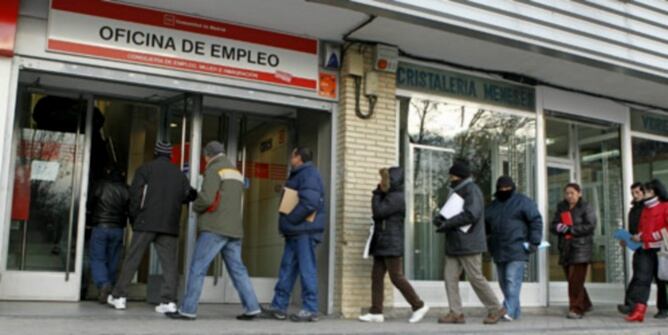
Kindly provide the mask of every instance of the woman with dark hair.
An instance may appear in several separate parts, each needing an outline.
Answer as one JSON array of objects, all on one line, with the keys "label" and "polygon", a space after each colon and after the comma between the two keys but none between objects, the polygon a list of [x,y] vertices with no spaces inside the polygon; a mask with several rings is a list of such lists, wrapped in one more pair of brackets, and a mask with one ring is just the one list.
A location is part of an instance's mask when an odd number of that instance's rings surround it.
[{"label": "woman with dark hair", "polygon": [[650,293],[652,281],[656,280],[658,286],[666,285],[666,282],[659,280],[657,275],[658,271],[658,260],[657,253],[660,249],[663,242],[663,238],[661,230],[668,227],[668,193],[662,183],[655,179],[645,184],[645,196],[644,207],[641,214],[637,234],[633,235],[632,240],[642,243],[642,247],[635,252],[633,265],[634,277],[634,285],[630,286],[628,295],[633,305],[633,310],[625,319],[630,322],[643,322]]},{"label": "woman with dark hair", "polygon": [[568,281],[569,303],[569,312],[566,318],[573,319],[581,319],[587,311],[591,310],[592,305],[584,284],[589,264],[592,260],[593,244],[593,237],[597,219],[595,210],[582,198],[582,190],[579,184],[571,183],[564,187],[564,200],[557,205],[557,209],[551,224],[551,232],[559,236],[558,246],[560,254],[559,263],[563,268]]}]

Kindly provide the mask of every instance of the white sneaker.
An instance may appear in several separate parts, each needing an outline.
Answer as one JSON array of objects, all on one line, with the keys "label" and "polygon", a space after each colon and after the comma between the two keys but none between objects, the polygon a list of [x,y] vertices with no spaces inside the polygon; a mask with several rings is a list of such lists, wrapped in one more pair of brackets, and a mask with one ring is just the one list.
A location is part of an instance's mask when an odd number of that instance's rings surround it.
[{"label": "white sneaker", "polygon": [[107,304],[118,310],[125,310],[126,308],[126,298],[124,297],[114,298],[110,293],[107,298]]},{"label": "white sneaker", "polygon": [[169,313],[173,313],[177,312],[177,307],[175,303],[173,302],[169,302],[171,303],[162,303],[159,305],[155,307],[155,311],[162,314]]},{"label": "white sneaker", "polygon": [[409,323],[416,323],[422,320],[429,310],[430,308],[426,303],[423,307],[413,312],[413,313],[409,320]]},{"label": "white sneaker", "polygon": [[510,322],[515,320],[510,316],[507,314],[504,315],[502,320],[505,321]]},{"label": "white sneaker", "polygon": [[380,323],[384,322],[384,315],[382,314],[375,314],[367,313],[367,314],[359,316],[358,319],[359,321],[366,322]]}]

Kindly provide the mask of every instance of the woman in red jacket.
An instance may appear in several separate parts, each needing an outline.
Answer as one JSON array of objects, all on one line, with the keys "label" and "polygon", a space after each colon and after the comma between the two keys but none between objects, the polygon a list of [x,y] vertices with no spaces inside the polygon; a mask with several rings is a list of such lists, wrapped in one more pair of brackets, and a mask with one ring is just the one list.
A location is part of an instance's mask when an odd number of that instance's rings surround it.
[{"label": "woman in red jacket", "polygon": [[634,275],[638,280],[635,285],[629,289],[629,296],[633,301],[634,305],[634,309],[625,319],[630,322],[642,322],[647,308],[647,303],[650,293],[651,285],[654,278],[657,282],[657,286],[667,284],[657,278],[658,264],[657,252],[660,250],[663,241],[661,230],[668,227],[668,193],[662,183],[655,179],[645,184],[646,194],[646,198],[640,218],[638,230],[638,234],[633,236],[633,240],[642,243],[642,247],[636,251],[633,266]]}]

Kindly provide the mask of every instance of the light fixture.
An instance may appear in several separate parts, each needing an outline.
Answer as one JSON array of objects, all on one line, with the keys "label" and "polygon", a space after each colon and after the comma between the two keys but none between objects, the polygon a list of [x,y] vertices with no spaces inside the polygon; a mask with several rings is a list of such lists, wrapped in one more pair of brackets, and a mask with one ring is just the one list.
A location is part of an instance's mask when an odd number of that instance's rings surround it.
[{"label": "light fixture", "polygon": [[582,159],[583,162],[590,162],[598,160],[616,157],[620,157],[620,151],[617,149],[613,150],[610,150],[595,154],[583,156]]},{"label": "light fixture", "polygon": [[178,124],[176,123],[171,123],[170,126],[172,128],[177,128],[178,126]]}]

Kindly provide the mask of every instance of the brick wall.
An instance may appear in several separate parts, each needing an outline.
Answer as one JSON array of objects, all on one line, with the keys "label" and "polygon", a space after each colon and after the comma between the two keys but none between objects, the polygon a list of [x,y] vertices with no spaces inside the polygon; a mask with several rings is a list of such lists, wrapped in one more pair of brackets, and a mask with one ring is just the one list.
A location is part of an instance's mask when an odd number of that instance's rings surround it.
[{"label": "brick wall", "polygon": [[[381,72],[379,80],[380,91],[373,116],[369,119],[360,119],[355,112],[355,86],[353,77],[348,76],[349,57],[344,56],[344,60],[340,84],[340,105],[337,117],[338,129],[336,136],[337,146],[337,178],[336,193],[337,197],[336,248],[334,300],[335,310],[348,318],[356,317],[364,309],[370,306],[370,293],[371,287],[370,276],[372,260],[363,260],[362,254],[368,233],[368,229],[371,218],[371,192],[379,180],[378,169],[396,164],[397,148],[397,133],[395,89],[395,74]],[[372,47],[355,44],[348,48],[346,55],[353,53],[363,53],[365,62],[365,71],[372,71]],[[385,306],[392,306],[392,288],[386,277]],[[367,99],[361,94],[361,107],[364,112],[368,111]]]}]

